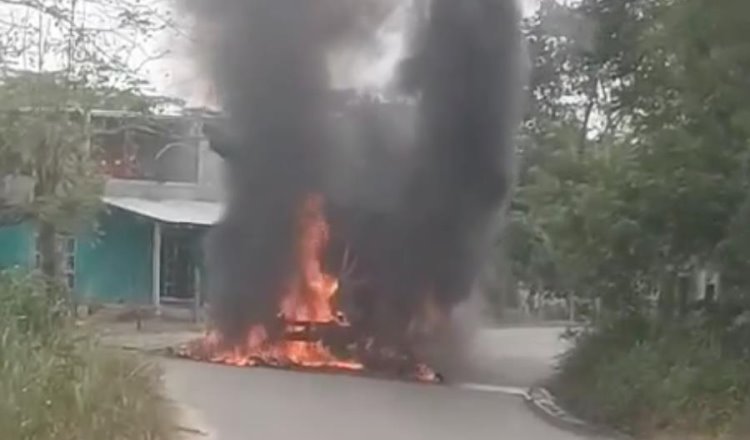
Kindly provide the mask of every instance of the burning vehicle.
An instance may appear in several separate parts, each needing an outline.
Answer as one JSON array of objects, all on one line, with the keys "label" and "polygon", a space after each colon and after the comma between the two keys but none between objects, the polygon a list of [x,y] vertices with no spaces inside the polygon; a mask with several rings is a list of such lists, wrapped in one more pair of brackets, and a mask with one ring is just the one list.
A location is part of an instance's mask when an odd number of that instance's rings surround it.
[{"label": "burning vehicle", "polygon": [[[476,290],[478,276],[491,245],[511,182],[513,136],[521,111],[524,72],[517,5],[511,0],[442,0],[403,2],[392,0],[214,0],[208,5],[190,4],[199,28],[212,36],[206,39],[205,60],[228,116],[224,123],[206,127],[214,149],[227,159],[229,197],[226,214],[208,239],[209,287],[214,328],[204,338],[179,349],[180,356],[235,365],[358,372],[436,382],[443,378],[428,365],[424,347],[451,326],[453,310]],[[393,7],[407,8],[414,18],[412,43],[398,70],[398,103],[386,105],[375,102],[342,103],[342,94],[332,92],[330,59],[338,54],[367,50],[372,32]]]}]

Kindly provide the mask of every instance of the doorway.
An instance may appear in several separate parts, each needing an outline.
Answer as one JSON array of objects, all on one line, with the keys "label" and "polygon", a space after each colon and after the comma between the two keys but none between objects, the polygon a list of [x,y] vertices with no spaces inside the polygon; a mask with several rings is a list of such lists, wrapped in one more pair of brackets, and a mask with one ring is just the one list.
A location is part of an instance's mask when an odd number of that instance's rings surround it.
[{"label": "doorway", "polygon": [[172,302],[181,303],[193,301],[196,294],[198,264],[196,260],[195,241],[196,232],[190,228],[176,227],[165,227],[163,231],[161,253],[161,277],[160,294],[162,302]]}]

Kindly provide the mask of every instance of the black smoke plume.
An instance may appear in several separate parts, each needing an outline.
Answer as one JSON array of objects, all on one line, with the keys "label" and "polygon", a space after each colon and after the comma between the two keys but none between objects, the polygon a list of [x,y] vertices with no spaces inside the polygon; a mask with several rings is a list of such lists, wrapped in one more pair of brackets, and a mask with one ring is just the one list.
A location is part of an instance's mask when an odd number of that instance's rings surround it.
[{"label": "black smoke plume", "polygon": [[227,158],[229,199],[225,218],[213,229],[208,245],[210,294],[216,323],[226,336],[242,337],[250,325],[274,321],[283,284],[293,264],[296,217],[303,200],[311,193],[323,193],[334,237],[328,257],[332,272],[343,255],[354,256],[352,283],[343,280],[342,299],[357,330],[391,344],[408,343],[414,322],[428,302],[446,314],[471,294],[491,244],[497,219],[511,184],[513,137],[520,114],[523,78],[519,11],[513,0],[438,0],[414,2],[414,14],[420,14],[410,55],[402,62],[399,78],[403,94],[414,104],[347,103],[332,91],[327,61],[339,51],[367,50],[374,28],[397,0],[212,0],[190,5],[197,22],[197,37],[205,43],[203,56],[228,117],[224,126],[208,128],[212,144]]}]

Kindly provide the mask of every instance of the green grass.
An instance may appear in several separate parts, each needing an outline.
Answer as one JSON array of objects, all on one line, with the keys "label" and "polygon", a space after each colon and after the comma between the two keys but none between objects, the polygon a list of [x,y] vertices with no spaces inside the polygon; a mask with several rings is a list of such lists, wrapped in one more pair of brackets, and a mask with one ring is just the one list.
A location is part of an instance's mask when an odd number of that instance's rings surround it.
[{"label": "green grass", "polygon": [[583,418],[633,434],[640,438],[649,438],[665,433],[680,433],[685,440],[692,434],[698,438],[750,438],[750,428],[747,424],[750,406],[750,361],[745,350],[735,350],[737,334],[728,339],[730,328],[711,327],[703,320],[687,320],[679,324],[667,326],[638,317],[618,321],[598,329],[579,335],[576,346],[562,359],[559,374],[551,387],[567,407]]},{"label": "green grass", "polygon": [[17,440],[168,440],[174,438],[173,412],[168,402],[162,397],[160,372],[155,365],[133,354],[109,351],[98,346],[93,339],[77,331],[69,318],[64,302],[47,290],[41,280],[33,276],[16,273],[0,273],[0,397],[0,437]]}]

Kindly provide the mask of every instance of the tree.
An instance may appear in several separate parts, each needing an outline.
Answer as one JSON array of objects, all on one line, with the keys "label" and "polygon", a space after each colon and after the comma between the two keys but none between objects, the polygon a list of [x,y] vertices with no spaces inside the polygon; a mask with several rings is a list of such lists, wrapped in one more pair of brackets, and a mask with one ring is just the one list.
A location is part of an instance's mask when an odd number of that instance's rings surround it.
[{"label": "tree", "polygon": [[[541,283],[544,278],[528,252],[542,243],[555,268],[554,292],[575,291],[577,295],[600,298],[613,310],[640,308],[655,293],[668,300],[679,289],[677,279],[702,266],[740,264],[749,253],[741,248],[743,209],[747,204],[749,97],[744,78],[748,78],[747,3],[737,0],[719,4],[703,0],[655,1],[633,0],[583,0],[571,6],[546,2],[530,24],[529,34],[536,72],[532,84],[532,104],[521,141],[520,187],[514,205],[523,208],[516,213],[528,230],[516,244],[520,271]],[[731,273],[740,274],[746,269],[734,268]]]},{"label": "tree", "polygon": [[[32,183],[28,203],[19,204],[0,203],[0,219],[30,219],[36,223],[41,272],[51,280],[57,280],[61,274],[57,238],[59,231],[69,231],[90,219],[98,206],[103,180],[92,158],[89,123],[91,110],[99,108],[146,112],[161,100],[145,96],[142,90],[144,81],[129,57],[138,51],[144,51],[145,42],[157,32],[173,25],[158,7],[145,5],[136,0],[62,1],[28,0],[0,0],[0,36],[0,127],[0,175],[24,178]],[[141,54],[141,65],[154,55]]]}]

